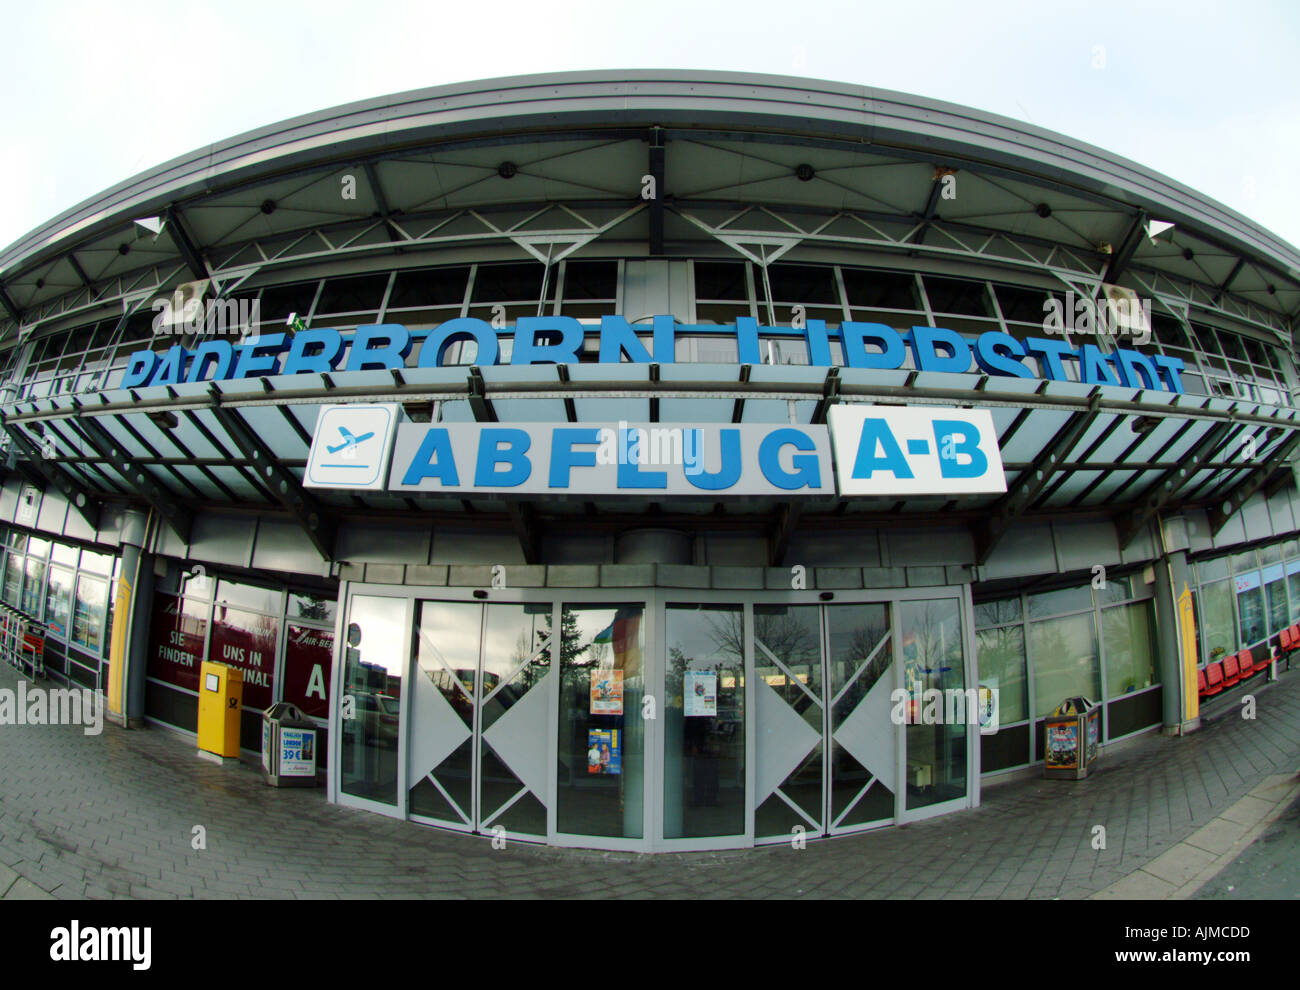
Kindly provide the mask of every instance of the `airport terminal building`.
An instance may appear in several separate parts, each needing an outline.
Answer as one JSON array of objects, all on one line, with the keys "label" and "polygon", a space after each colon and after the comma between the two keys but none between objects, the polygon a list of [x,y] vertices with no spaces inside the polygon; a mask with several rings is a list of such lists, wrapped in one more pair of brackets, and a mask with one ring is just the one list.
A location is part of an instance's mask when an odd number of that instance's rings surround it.
[{"label": "airport terminal building", "polygon": [[[332,801],[440,827],[543,843],[648,851],[724,848],[848,833],[979,806],[981,785],[1044,763],[1044,718],[1070,696],[1098,702],[1101,750],[1137,733],[1194,729],[1201,705],[1229,697],[1197,682],[1246,650],[1258,666],[1300,620],[1300,502],[1296,474],[1300,252],[1242,216],[1138,164],[1018,121],[890,91],[801,79],[711,72],[635,71],[513,77],[398,94],[291,119],[196,151],[111,188],[0,251],[0,419],[4,449],[0,598],[47,629],[45,664],[51,678],[102,690],[116,722],[195,733],[201,660],[223,661],[244,671],[243,750],[258,756],[262,708],[291,700],[321,727],[322,778]],[[980,702],[928,718],[935,694]]]}]

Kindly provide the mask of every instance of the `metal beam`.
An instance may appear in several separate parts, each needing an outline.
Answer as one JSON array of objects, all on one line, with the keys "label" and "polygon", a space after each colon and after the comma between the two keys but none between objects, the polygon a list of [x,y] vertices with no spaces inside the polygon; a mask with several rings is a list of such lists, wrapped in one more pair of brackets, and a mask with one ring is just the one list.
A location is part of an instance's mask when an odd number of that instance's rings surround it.
[{"label": "metal beam", "polygon": [[476,421],[481,422],[497,422],[498,418],[486,393],[486,386],[480,369],[476,366],[470,366],[468,382],[469,392],[468,399],[470,407]]},{"label": "metal beam", "polygon": [[1231,285],[1242,270],[1246,263],[1244,258],[1238,258],[1237,262],[1224,281],[1218,288],[1213,298],[1214,304],[1217,306],[1223,296],[1229,289]]},{"label": "metal beam", "polygon": [[538,549],[539,537],[535,511],[530,503],[522,502],[512,502],[507,506],[511,524],[519,541],[523,556],[526,564],[533,565],[541,562]]},{"label": "metal beam", "polygon": [[[2,427],[16,449],[12,452],[13,466],[25,479],[41,488],[52,487],[59,489],[70,505],[92,529],[98,529],[101,505],[79,482],[57,468],[57,459],[44,457],[18,427],[5,423]],[[0,424],[4,415],[0,414]]]},{"label": "metal beam", "polygon": [[1103,282],[1115,284],[1127,268],[1141,242],[1149,217],[1145,210],[1139,210],[1119,247],[1108,263],[1102,278]]},{"label": "metal beam", "polygon": [[775,511],[772,529],[769,535],[769,566],[782,567],[793,535],[797,527],[802,510],[798,502],[792,501],[781,504]]},{"label": "metal beam", "polygon": [[22,321],[22,312],[7,293],[3,286],[4,285],[0,285],[0,305],[5,309],[16,324],[21,325]]},{"label": "metal beam", "polygon": [[1249,498],[1268,482],[1273,473],[1286,463],[1300,442],[1300,430],[1292,430],[1290,436],[1284,440],[1262,466],[1253,472],[1219,503],[1210,510],[1208,520],[1212,536],[1216,535],[1241,508]]},{"label": "metal beam", "polygon": [[[919,216],[922,222],[921,226],[913,240],[916,245],[923,245],[931,222],[937,217],[937,211],[943,186],[942,181],[944,176],[956,170],[936,168],[927,200]],[[915,257],[918,252],[914,250],[909,252],[909,257]]]},{"label": "metal beam", "polygon": [[648,169],[649,175],[653,178],[655,195],[649,204],[649,255],[661,257],[664,253],[664,236],[666,153],[662,128],[654,127],[650,129]]},{"label": "metal beam", "polygon": [[214,401],[212,412],[235,444],[252,463],[254,473],[277,500],[296,520],[324,561],[334,560],[334,540],[336,525],[311,494],[307,492],[294,474],[284,467],[276,455],[235,409],[221,406],[219,392],[214,385],[210,393]]},{"label": "metal beam", "polygon": [[1087,411],[1076,412],[1047,444],[1035,459],[1032,468],[1024,472],[1008,492],[993,506],[987,519],[978,527],[975,535],[977,564],[983,566],[1000,540],[1046,487],[1069,453],[1083,437],[1101,411],[1101,390],[1099,386],[1090,393]]},{"label": "metal beam", "polygon": [[[193,517],[189,509],[177,501],[149,470],[135,460],[124,447],[105,430],[93,417],[77,415],[74,420],[81,432],[102,457],[117,471],[125,476],[135,489],[150,505],[183,542],[189,543]],[[74,407],[80,410],[80,404],[74,400]]]},{"label": "metal beam", "polygon": [[[380,212],[380,216],[385,222],[385,228],[390,241],[400,243],[403,239],[391,222],[392,210],[388,202],[373,162],[368,160],[361,165],[370,185],[371,191]],[[395,254],[404,254],[402,247],[396,247]]]},{"label": "metal beam", "polygon": [[1149,521],[1165,508],[1178,494],[1184,485],[1202,469],[1235,427],[1231,421],[1217,424],[1207,431],[1180,460],[1180,465],[1170,469],[1138,498],[1137,506],[1120,519],[1117,526],[1120,551],[1125,549]]},{"label": "metal beam", "polygon": [[202,258],[201,252],[186,228],[176,205],[165,207],[164,218],[171,237],[187,267],[197,280],[210,279],[210,274]]},{"label": "metal beam", "polygon": [[91,280],[73,253],[69,252],[67,255],[68,262],[87,289],[91,290],[93,297],[93,291],[94,287]]}]

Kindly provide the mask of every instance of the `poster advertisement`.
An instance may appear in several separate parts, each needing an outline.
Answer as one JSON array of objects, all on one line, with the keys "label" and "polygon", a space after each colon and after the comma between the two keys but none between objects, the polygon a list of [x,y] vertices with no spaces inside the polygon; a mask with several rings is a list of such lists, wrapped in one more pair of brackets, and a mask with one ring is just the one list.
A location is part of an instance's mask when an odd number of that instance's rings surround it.
[{"label": "poster advertisement", "polygon": [[322,719],[329,718],[329,702],[328,697],[331,674],[334,639],[333,631],[289,623],[285,647],[283,699],[294,703],[305,715]]},{"label": "poster advertisement", "polygon": [[614,668],[596,668],[591,670],[590,687],[590,713],[594,715],[623,715],[623,670]]},{"label": "poster advertisement", "polygon": [[1077,720],[1066,723],[1056,724],[1048,723],[1046,727],[1047,740],[1046,766],[1050,768],[1076,768],[1078,764],[1079,739]]},{"label": "poster advertisement", "polygon": [[999,727],[1000,716],[998,700],[998,678],[992,677],[985,677],[979,681],[978,694],[979,710],[978,714],[981,734],[995,734]]},{"label": "poster advertisement", "polygon": [[700,716],[717,716],[717,673],[712,671],[686,671],[684,675],[684,713],[685,717]]},{"label": "poster advertisement", "polygon": [[1091,713],[1087,719],[1086,754],[1089,764],[1097,758],[1099,738],[1100,710]]},{"label": "poster advertisement", "polygon": [[588,733],[589,746],[588,751],[588,765],[587,769],[589,774],[617,775],[621,774],[621,729],[590,729]]},{"label": "poster advertisement", "polygon": [[280,745],[279,772],[281,776],[310,776],[315,774],[315,755],[316,729],[286,728],[280,730]]}]

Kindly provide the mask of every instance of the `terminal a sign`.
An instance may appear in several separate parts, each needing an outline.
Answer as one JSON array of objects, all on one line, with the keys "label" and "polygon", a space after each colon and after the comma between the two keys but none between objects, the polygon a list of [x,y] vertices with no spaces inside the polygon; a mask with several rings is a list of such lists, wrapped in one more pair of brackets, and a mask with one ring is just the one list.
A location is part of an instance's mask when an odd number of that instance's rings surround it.
[{"label": "terminal a sign", "polygon": [[695,427],[666,424],[414,423],[404,420],[399,404],[322,406],[304,477],[306,487],[459,494],[686,496],[852,496],[1005,492],[1006,486],[992,418],[989,411],[854,405],[832,408],[830,425],[703,424]]},{"label": "terminal a sign", "polygon": [[177,345],[163,351],[147,349],[132,353],[120,387],[129,388],[266,376],[446,367],[455,344],[473,345],[473,365],[579,364],[590,331],[597,336],[599,363],[674,363],[677,337],[717,336],[734,342],[739,364],[764,364],[763,343],[786,338],[803,342],[811,367],[833,366],[832,342],[837,344],[848,368],[896,370],[909,364],[920,372],[971,373],[1183,392],[1181,359],[1120,348],[1107,355],[1094,343],[1075,348],[1063,339],[1030,338],[1021,340],[1001,331],[986,331],[971,340],[947,328],[915,327],[904,333],[880,323],[847,322],[832,330],[821,320],[808,320],[805,327],[760,327],[756,319],[742,318],[729,325],[682,325],[670,316],[655,316],[650,324],[631,324],[621,316],[602,316],[598,329],[567,316],[520,318],[514,327],[495,328],[478,318],[455,318],[428,330],[411,330],[400,324],[361,325],[349,334],[326,328],[260,334],[236,343],[214,337],[191,349]]}]

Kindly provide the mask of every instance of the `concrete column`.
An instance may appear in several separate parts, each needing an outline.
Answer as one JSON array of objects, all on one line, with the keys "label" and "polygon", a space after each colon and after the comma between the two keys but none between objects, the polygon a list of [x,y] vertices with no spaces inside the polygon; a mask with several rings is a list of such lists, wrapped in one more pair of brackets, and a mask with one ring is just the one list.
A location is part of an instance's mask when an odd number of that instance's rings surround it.
[{"label": "concrete column", "polygon": [[[1185,653],[1179,599],[1185,589],[1194,585],[1191,567],[1187,559],[1187,538],[1185,522],[1181,517],[1162,520],[1162,545],[1165,553],[1154,563],[1155,579],[1155,608],[1160,669],[1163,688],[1162,699],[1163,731],[1170,735],[1184,734],[1199,727],[1199,707],[1195,700],[1188,704],[1188,680],[1196,675],[1186,671],[1184,663]],[[1194,682],[1190,687],[1194,695]]]},{"label": "concrete column", "polygon": [[148,534],[148,517],[143,510],[128,509],[123,518],[121,535],[122,547],[121,584],[118,590],[119,607],[125,590],[128,597],[128,613],[124,618],[127,632],[120,659],[115,654],[114,661],[122,664],[120,696],[109,700],[109,708],[118,723],[129,728],[139,727],[144,721],[147,665],[147,648],[152,607],[154,576],[153,555],[145,552]]}]

